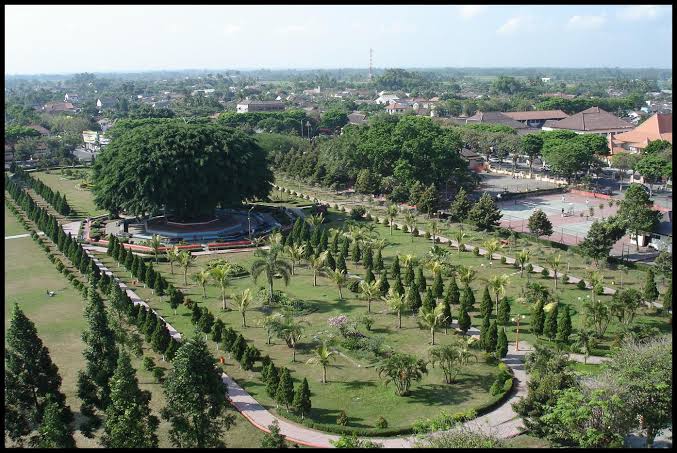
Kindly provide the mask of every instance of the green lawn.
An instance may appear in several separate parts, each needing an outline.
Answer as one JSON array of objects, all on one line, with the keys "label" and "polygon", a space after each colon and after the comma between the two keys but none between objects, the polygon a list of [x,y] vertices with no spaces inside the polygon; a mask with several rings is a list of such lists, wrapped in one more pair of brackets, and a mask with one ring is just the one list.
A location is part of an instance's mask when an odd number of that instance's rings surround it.
[{"label": "green lawn", "polygon": [[18,221],[13,213],[5,206],[4,210],[5,216],[5,236],[11,236],[15,235],[24,234],[28,232]]},{"label": "green lawn", "polygon": [[[76,212],[78,217],[96,216],[106,214],[106,210],[97,209],[94,203],[92,195],[90,190],[78,188],[80,184],[84,181],[80,179],[71,179],[66,177],[61,174],[61,170],[50,170],[48,174],[46,171],[32,173],[32,176],[38,178],[54,190],[66,195],[66,198],[69,204]],[[92,170],[87,169],[77,169],[87,173]]]},{"label": "green lawn", "polygon": [[[79,414],[80,402],[76,395],[76,385],[77,373],[83,366],[81,332],[86,327],[83,315],[84,301],[80,293],[75,290],[65,277],[57,271],[46,255],[30,237],[5,240],[5,329],[9,324],[9,319],[13,303],[18,303],[26,314],[36,325],[40,337],[48,348],[63,380],[62,389],[67,398],[67,402],[76,416],[76,424],[82,420]],[[263,434],[249,423],[246,419],[233,410],[237,415],[237,424],[224,436],[228,447],[258,447]],[[164,405],[164,396],[160,384],[155,383],[152,374],[141,368],[141,358],[134,357],[133,364],[137,369],[141,388],[152,392],[151,406],[156,416]],[[159,429],[160,447],[171,447],[168,436],[169,424],[161,420]],[[87,439],[77,431],[75,436],[78,447],[96,447],[100,445],[96,439]],[[18,225],[12,214],[5,207],[5,228],[8,232]],[[168,367],[150,348],[144,348],[144,354],[153,357],[158,365]],[[45,294],[47,290],[55,291],[56,295],[50,298]]]}]

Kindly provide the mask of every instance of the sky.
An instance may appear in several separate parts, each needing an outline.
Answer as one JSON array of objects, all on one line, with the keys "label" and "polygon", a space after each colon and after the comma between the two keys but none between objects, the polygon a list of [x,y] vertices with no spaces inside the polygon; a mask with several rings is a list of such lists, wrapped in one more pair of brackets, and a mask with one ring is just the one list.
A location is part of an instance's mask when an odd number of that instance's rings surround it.
[{"label": "sky", "polygon": [[500,5],[371,5],[299,5],[229,6],[223,5],[175,6],[93,5],[45,6],[5,5],[5,74],[44,74],[90,72],[127,72],[178,69],[273,69],[367,68],[369,63],[369,49],[373,48],[373,66],[377,68],[472,67],[672,67],[672,6]]}]

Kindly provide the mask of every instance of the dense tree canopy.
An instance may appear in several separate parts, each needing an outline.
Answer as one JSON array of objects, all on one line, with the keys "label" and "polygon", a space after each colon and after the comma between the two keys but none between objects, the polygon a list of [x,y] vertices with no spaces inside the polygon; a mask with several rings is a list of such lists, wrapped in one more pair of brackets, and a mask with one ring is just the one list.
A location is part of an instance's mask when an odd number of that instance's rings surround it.
[{"label": "dense tree canopy", "polygon": [[211,213],[217,205],[225,206],[240,203],[243,199],[266,196],[270,189],[269,182],[273,177],[268,167],[265,153],[253,140],[242,132],[221,126],[205,124],[187,124],[165,119],[151,121],[147,124],[132,128],[116,137],[95,162],[93,174],[95,202],[100,207],[115,213],[123,209],[132,214],[157,213],[165,206],[167,211],[183,219]]}]

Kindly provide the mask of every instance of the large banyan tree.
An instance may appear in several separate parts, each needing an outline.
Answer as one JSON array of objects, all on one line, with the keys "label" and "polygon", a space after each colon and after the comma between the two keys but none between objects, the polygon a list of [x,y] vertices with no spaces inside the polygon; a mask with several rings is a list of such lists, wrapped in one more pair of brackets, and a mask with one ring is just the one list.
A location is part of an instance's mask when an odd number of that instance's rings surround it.
[{"label": "large banyan tree", "polygon": [[213,124],[186,124],[179,119],[150,122],[127,128],[121,133],[116,134],[112,142],[96,159],[93,166],[93,191],[96,205],[113,213],[124,211],[134,215],[155,214],[163,211],[180,219],[187,220],[212,214],[215,207],[236,205],[247,199],[266,197],[269,192],[273,175],[268,166],[266,154],[253,138],[241,131]]}]

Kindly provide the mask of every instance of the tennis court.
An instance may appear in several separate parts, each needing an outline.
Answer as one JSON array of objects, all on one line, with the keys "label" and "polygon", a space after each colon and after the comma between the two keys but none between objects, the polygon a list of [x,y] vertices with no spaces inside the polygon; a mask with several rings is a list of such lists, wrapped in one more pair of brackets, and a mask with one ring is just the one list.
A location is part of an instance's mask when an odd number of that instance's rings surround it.
[{"label": "tennis court", "polygon": [[[553,225],[553,233],[548,239],[572,245],[582,242],[594,220],[600,220],[616,213],[618,208],[615,204],[609,207],[609,200],[568,193],[537,196],[514,200],[505,201],[497,203],[503,214],[500,225],[521,232],[528,232],[528,220],[535,210],[539,209],[544,212]],[[589,212],[592,207],[593,213]]]}]

